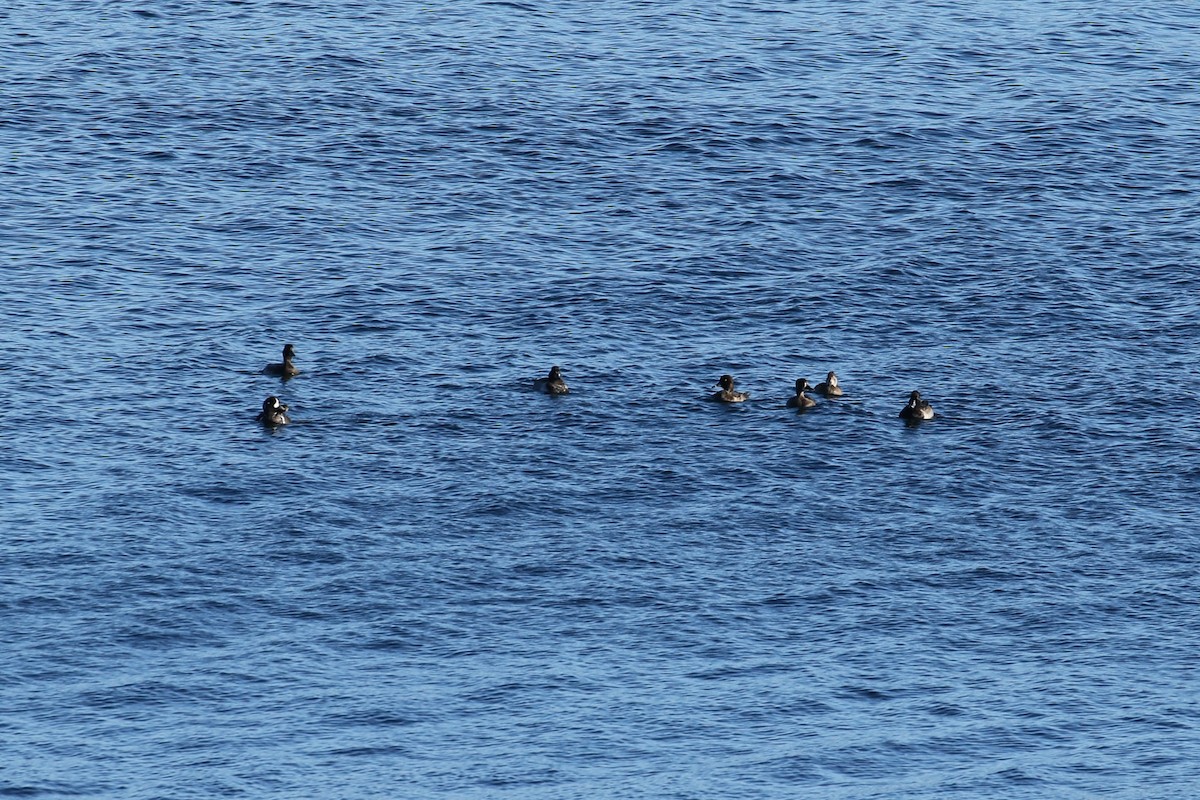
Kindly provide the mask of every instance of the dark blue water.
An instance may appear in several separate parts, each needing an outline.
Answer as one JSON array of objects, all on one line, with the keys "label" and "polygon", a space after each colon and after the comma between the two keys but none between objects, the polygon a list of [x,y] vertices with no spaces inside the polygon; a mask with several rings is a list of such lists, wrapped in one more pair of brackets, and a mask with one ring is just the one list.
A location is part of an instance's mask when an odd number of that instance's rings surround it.
[{"label": "dark blue water", "polygon": [[[1199,405],[1200,253],[1200,9],[1186,2],[495,2],[16,2],[0,12],[0,264],[0,427],[0,796],[138,798],[1181,798],[1200,792]],[[820,380],[836,369],[847,394],[801,415],[783,406],[797,377]],[[290,403],[294,423],[271,433],[253,421],[265,395]],[[907,428],[896,415],[913,388],[933,402],[936,419]],[[703,402],[726,371],[753,396],[736,408]],[[259,374],[292,341],[303,374],[287,383]],[[552,399],[529,387],[559,363],[573,393]]]}]

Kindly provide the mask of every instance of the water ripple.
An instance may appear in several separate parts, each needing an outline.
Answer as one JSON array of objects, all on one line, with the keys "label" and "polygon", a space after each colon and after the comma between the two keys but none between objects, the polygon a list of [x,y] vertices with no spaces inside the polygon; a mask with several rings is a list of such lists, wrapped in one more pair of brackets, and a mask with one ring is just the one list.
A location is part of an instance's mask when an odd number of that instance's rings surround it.
[{"label": "water ripple", "polygon": [[[11,267],[0,301],[0,412],[9,445],[0,458],[5,536],[3,796],[381,796],[383,786],[458,797],[1167,797],[1196,785],[1191,659],[1196,643],[1196,293],[1195,10],[1179,2],[1145,7],[966,4],[613,4],[588,8],[490,0],[440,7],[298,1],[38,4],[21,0],[5,12],[9,51],[0,121],[9,212],[0,223],[0,248]],[[833,368],[848,394],[801,415],[783,407],[796,377],[817,381]],[[896,417],[912,388],[932,400],[939,417],[914,429]],[[253,421],[269,393],[290,404],[295,424],[270,432]],[[732,409],[703,400],[726,371],[752,399]],[[259,372],[290,341],[303,373],[286,383]],[[536,394],[531,383],[557,362],[573,388],[566,398]]]}]

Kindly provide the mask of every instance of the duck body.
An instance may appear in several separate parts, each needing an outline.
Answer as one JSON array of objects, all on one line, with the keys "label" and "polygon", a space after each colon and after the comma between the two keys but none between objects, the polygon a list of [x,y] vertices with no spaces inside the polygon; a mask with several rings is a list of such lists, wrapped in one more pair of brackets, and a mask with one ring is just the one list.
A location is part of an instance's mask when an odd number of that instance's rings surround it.
[{"label": "duck body", "polygon": [[272,363],[267,365],[263,371],[265,374],[282,377],[286,379],[299,374],[299,370],[293,365],[293,360],[295,355],[294,346],[289,343],[284,346],[282,354],[283,361],[280,363]]},{"label": "duck body", "polygon": [[713,401],[725,403],[737,403],[745,401],[750,396],[750,392],[740,392],[735,390],[733,376],[726,374],[721,376],[716,385],[721,387],[721,390],[710,395],[709,399]]},{"label": "duck body", "polygon": [[563,395],[569,393],[569,388],[562,377],[560,367],[556,365],[551,368],[546,378],[539,378],[534,381],[534,386],[536,390],[552,395]]},{"label": "duck body", "polygon": [[921,398],[920,393],[914,390],[910,395],[909,400],[899,413],[899,417],[908,421],[920,421],[934,418],[934,411],[929,402]]},{"label": "duck body", "polygon": [[834,372],[830,371],[827,375],[826,381],[820,383],[813,389],[817,392],[827,397],[839,397],[843,395],[843,391],[839,385],[838,378]]},{"label": "duck body", "polygon": [[795,384],[796,394],[787,401],[787,407],[803,410],[814,407],[818,403],[803,392],[811,388],[806,379],[802,378],[797,380]]},{"label": "duck body", "polygon": [[265,426],[271,427],[275,427],[287,424],[291,421],[286,413],[288,410],[288,406],[280,402],[278,398],[274,396],[268,396],[263,403],[262,410],[258,415],[256,419]]}]

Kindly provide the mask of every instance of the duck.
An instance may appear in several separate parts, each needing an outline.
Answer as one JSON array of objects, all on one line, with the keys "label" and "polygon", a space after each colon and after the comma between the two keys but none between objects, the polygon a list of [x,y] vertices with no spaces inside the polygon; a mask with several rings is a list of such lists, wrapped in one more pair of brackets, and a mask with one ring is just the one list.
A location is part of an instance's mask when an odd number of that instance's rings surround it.
[{"label": "duck", "polygon": [[804,377],[796,380],[795,385],[796,395],[788,399],[786,406],[802,410],[814,407],[817,403],[814,399],[804,394],[805,390],[812,388]]},{"label": "duck", "polygon": [[562,377],[560,367],[556,365],[551,367],[546,378],[535,379],[534,386],[536,390],[552,395],[562,395],[569,392],[569,388]]},{"label": "duck", "polygon": [[813,390],[827,397],[839,397],[843,395],[843,391],[839,385],[838,379],[834,371],[828,371],[826,380],[818,384]]},{"label": "duck", "polygon": [[736,403],[745,401],[751,394],[747,392],[734,391],[734,380],[731,375],[726,374],[721,376],[716,385],[721,387],[721,391],[716,392],[710,396],[710,400],[726,403]]},{"label": "duck", "polygon": [[292,361],[295,355],[294,345],[289,343],[284,345],[282,353],[282,363],[272,363],[267,365],[263,371],[265,374],[289,378],[299,374],[299,370],[294,365]]},{"label": "duck", "polygon": [[915,390],[911,392],[908,402],[899,413],[899,417],[908,421],[916,421],[932,419],[934,416],[934,410],[928,401],[922,399],[919,391]]},{"label": "duck", "polygon": [[286,413],[289,407],[280,402],[278,398],[274,396],[269,396],[263,401],[262,410],[258,415],[256,420],[267,426],[272,427],[288,424],[290,420]]}]

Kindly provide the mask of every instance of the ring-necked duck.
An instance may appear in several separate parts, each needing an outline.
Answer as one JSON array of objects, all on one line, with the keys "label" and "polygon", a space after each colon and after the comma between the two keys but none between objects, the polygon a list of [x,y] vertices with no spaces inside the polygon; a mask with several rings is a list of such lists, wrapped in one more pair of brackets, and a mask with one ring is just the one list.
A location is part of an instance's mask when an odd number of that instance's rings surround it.
[{"label": "ring-necked duck", "polygon": [[731,375],[726,374],[721,376],[716,385],[721,387],[721,390],[711,395],[709,399],[718,402],[731,403],[744,402],[749,396],[750,392],[739,392],[734,390],[734,380]]},{"label": "ring-necked duck", "polygon": [[919,392],[915,390],[911,392],[908,402],[899,413],[900,418],[910,421],[916,421],[932,419],[934,416],[934,411],[929,402],[922,399]]},{"label": "ring-necked duck", "polygon": [[268,396],[263,403],[262,410],[259,414],[256,419],[263,424],[272,427],[287,424],[291,421],[286,414],[288,406],[281,403],[277,397],[273,396]]},{"label": "ring-necked duck", "polygon": [[283,360],[282,363],[272,363],[267,365],[263,371],[265,374],[289,378],[299,374],[299,370],[292,363],[295,353],[293,345],[289,343],[283,347],[282,356]]},{"label": "ring-necked duck", "polygon": [[843,395],[843,391],[839,385],[838,379],[836,375],[833,371],[829,371],[825,382],[820,383],[813,389],[817,392],[827,397],[838,397]]},{"label": "ring-necked duck", "polygon": [[535,389],[551,395],[561,395],[569,392],[569,388],[565,381],[561,375],[560,367],[555,364],[550,370],[546,378],[535,379],[534,384]]},{"label": "ring-necked duck", "polygon": [[796,408],[802,410],[814,407],[817,403],[814,399],[804,394],[804,391],[811,388],[805,378],[796,379],[795,385],[796,395],[788,399],[786,406]]}]

